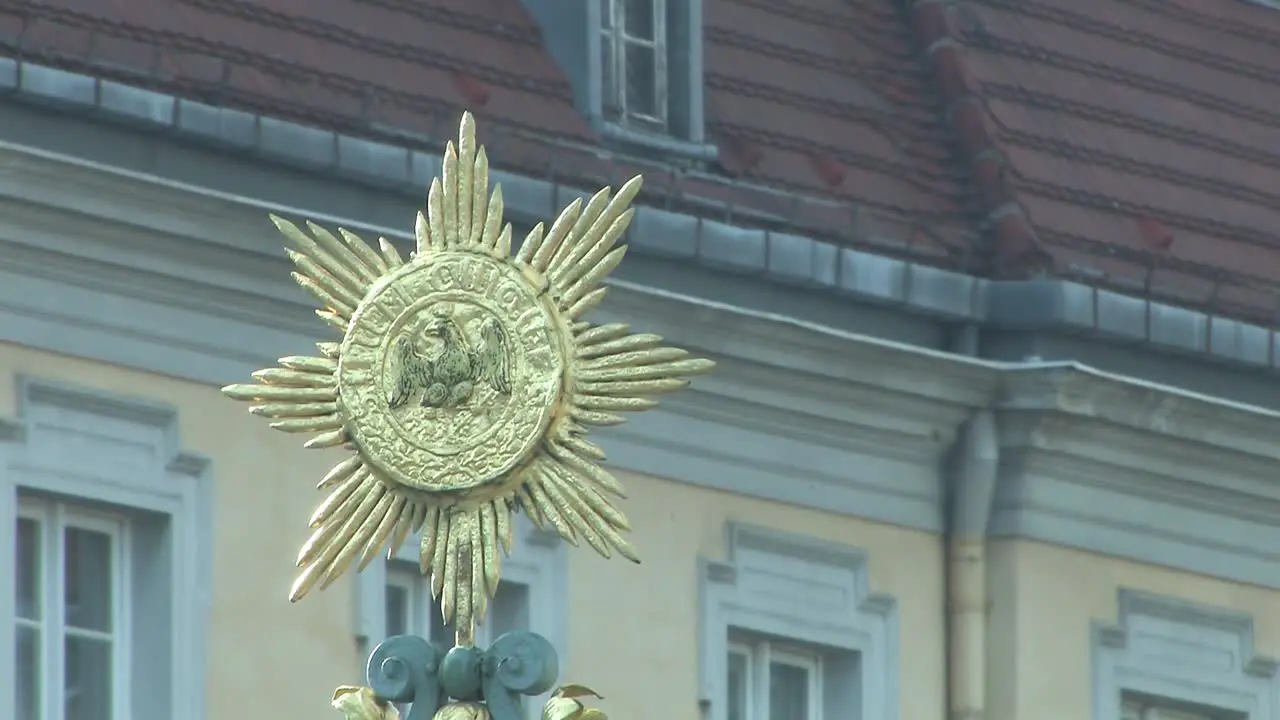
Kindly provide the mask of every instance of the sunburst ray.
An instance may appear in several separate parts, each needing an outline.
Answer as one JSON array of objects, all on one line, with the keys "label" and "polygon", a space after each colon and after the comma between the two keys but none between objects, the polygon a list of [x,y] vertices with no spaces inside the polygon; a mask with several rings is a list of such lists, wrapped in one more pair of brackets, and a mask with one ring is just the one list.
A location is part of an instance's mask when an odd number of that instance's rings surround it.
[{"label": "sunburst ray", "polygon": [[[299,551],[292,601],[333,583],[350,568],[363,569],[382,551],[392,557],[414,534],[420,534],[419,563],[446,620],[457,625],[459,643],[469,644],[473,625],[482,620],[501,579],[501,557],[513,547],[512,513],[521,508],[538,527],[551,528],[571,544],[585,543],[607,558],[616,554],[638,562],[640,557],[625,535],[631,525],[615,501],[626,496],[620,480],[602,466],[605,451],[587,439],[588,427],[621,424],[626,413],[654,408],[657,396],[686,387],[690,377],[710,370],[713,363],[665,345],[658,335],[631,332],[626,324],[593,325],[585,317],[608,293],[603,282],[625,257],[624,238],[642,182],[639,177],[569,204],[549,225],[535,224],[512,258],[512,226],[505,222],[501,187],[489,188],[489,159],[476,140],[474,118],[464,113],[457,141],[446,144],[440,178],[434,178],[414,225],[415,250],[406,259],[385,237],[370,245],[345,228],[334,233],[308,220],[305,229],[274,215],[271,222],[292,242],[293,279],[316,301],[320,318],[344,334],[342,343],[318,342],[319,355],[280,358],[279,367],[254,372],[255,383],[228,386],[222,391],[283,432],[313,434],[305,448],[345,446],[349,451],[316,485],[327,493],[310,518],[311,534]],[[473,403],[524,429],[475,437],[518,437],[510,447],[486,445],[463,462],[439,461],[422,445],[400,440],[398,433],[439,434],[444,445],[464,441]],[[467,294],[503,302],[510,313],[471,320],[454,314]],[[422,334],[432,333],[436,355],[425,354],[418,346]],[[432,299],[437,283],[450,283],[448,301]],[[394,425],[377,419],[397,413]]]}]

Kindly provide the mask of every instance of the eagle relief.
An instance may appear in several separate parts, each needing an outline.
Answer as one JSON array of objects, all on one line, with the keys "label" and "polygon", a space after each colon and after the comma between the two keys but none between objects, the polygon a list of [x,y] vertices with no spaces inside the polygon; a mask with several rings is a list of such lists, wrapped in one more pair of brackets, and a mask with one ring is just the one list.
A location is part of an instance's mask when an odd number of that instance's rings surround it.
[{"label": "eagle relief", "polygon": [[622,424],[624,414],[656,407],[656,396],[686,387],[689,377],[710,371],[714,364],[622,323],[593,321],[588,314],[606,297],[605,280],[626,255],[625,236],[642,183],[639,177],[572,202],[551,222],[537,224],[519,241],[505,218],[501,188],[490,186],[487,154],[477,141],[474,117],[463,114],[456,143],[449,143],[414,227],[414,247],[407,257],[387,238],[370,243],[345,229],[330,230],[310,222],[305,229],[274,215],[271,220],[292,242],[293,279],[318,301],[317,314],[342,336],[318,343],[316,355],[292,355],[253,375],[254,382],[225,387],[224,394],[253,404],[250,410],[281,432],[314,434],[305,448],[342,448],[346,454],[317,485],[328,493],[310,518],[311,536],[301,548],[291,601],[328,586],[351,567],[363,568],[381,552],[394,553],[410,536],[421,535],[421,570],[429,576],[446,622],[456,621],[459,645],[468,645],[500,582],[500,557],[512,548],[513,514],[522,509],[534,523],[576,544],[580,539],[605,557],[617,554],[637,562],[639,557],[625,534],[630,525],[616,502],[624,495],[621,482],[603,465],[604,451],[589,438],[590,428]]},{"label": "eagle relief", "polygon": [[366,462],[407,486],[430,492],[454,493],[460,500],[484,485],[485,478],[500,478],[536,445],[552,419],[557,398],[562,391],[567,350],[550,302],[524,279],[520,270],[489,255],[442,252],[425,256],[390,273],[385,282],[375,284],[351,319],[336,373],[340,404],[354,420],[349,431],[361,445]]},{"label": "eagle relief", "polygon": [[487,317],[479,323],[479,343],[470,343],[451,306],[436,309],[423,333],[438,343],[434,355],[424,356],[412,336],[404,335],[395,340],[392,388],[387,402],[392,410],[402,406],[420,393],[422,407],[452,408],[469,403],[479,382],[487,383],[495,392],[510,395],[510,357],[506,332],[495,317]]}]

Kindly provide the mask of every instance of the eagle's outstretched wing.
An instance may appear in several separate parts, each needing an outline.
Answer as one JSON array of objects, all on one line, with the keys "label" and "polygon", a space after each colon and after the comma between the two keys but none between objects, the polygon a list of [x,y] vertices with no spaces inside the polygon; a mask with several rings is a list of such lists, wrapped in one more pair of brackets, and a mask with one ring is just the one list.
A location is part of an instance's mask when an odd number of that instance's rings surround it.
[{"label": "eagle's outstretched wing", "polygon": [[510,393],[509,353],[507,336],[500,323],[494,318],[489,318],[482,324],[480,342],[476,354],[480,378],[486,381],[497,391],[506,394]]},{"label": "eagle's outstretched wing", "polygon": [[406,402],[417,387],[419,378],[422,373],[421,362],[411,341],[406,337],[400,337],[394,347],[393,386],[388,396],[388,406],[392,409],[399,407]]}]

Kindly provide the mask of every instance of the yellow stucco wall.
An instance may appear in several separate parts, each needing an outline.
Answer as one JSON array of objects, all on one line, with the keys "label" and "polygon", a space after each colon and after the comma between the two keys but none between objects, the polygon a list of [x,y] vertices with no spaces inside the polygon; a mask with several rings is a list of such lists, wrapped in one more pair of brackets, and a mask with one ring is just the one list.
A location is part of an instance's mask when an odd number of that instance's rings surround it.
[{"label": "yellow stucco wall", "polygon": [[[285,598],[294,570],[292,559],[306,535],[305,517],[319,497],[312,486],[338,455],[300,450],[298,439],[271,432],[211,387],[0,343],[0,414],[16,412],[14,374],[27,374],[165,402],[178,407],[184,446],[213,458],[216,486],[213,608],[209,642],[209,718],[239,717],[247,706],[254,717],[331,717],[327,698],[335,685],[358,680],[350,581],[291,606]],[[625,473],[629,496],[624,505],[635,527],[634,539],[645,560],[639,567],[620,559],[605,561],[586,548],[571,554],[568,600],[571,619],[564,679],[591,684],[607,696],[606,706],[618,717],[658,717],[686,720],[697,719],[697,556],[725,559],[725,522],[738,521],[809,535],[864,549],[869,554],[872,589],[896,597],[899,609],[902,720],[933,720],[944,717],[943,604],[940,545],[937,536]],[[989,702],[992,720],[1041,717],[1046,707],[1060,718],[1090,719],[1090,623],[1116,619],[1116,592],[1121,586],[1247,612],[1255,617],[1257,651],[1280,656],[1280,593],[1034,542],[999,541],[992,544],[988,567],[991,588]]]},{"label": "yellow stucco wall", "polygon": [[1117,594],[1121,588],[1180,598],[1191,602],[1248,613],[1254,618],[1255,649],[1260,655],[1280,656],[1280,592],[1191,574],[1160,567],[1029,541],[995,541],[990,548],[988,566],[991,600],[989,659],[990,720],[1051,717],[1066,720],[1090,720],[1092,714],[1091,624],[1095,621],[1116,622],[1118,613]]},{"label": "yellow stucco wall", "polygon": [[615,717],[698,719],[697,556],[725,560],[725,522],[734,521],[776,528],[861,548],[868,553],[872,591],[892,594],[898,601],[901,663],[910,671],[901,681],[901,719],[934,720],[943,717],[942,605],[941,552],[937,536],[630,474],[624,475],[629,497],[625,503],[644,562],[639,567],[623,560],[603,561],[588,550],[572,555],[570,605],[574,620],[570,627],[570,671],[573,681],[588,683],[605,694]]},{"label": "yellow stucco wall", "polygon": [[[291,606],[285,598],[294,570],[292,561],[306,534],[305,519],[319,497],[313,486],[336,456],[301,449],[299,439],[265,431],[265,423],[246,414],[242,405],[222,398],[216,388],[0,343],[0,412],[12,415],[16,411],[13,374],[27,374],[170,403],[179,409],[184,446],[213,458],[216,486],[213,608],[209,647],[209,717],[235,717],[244,701],[254,717],[331,717],[327,702],[334,685],[356,681],[359,662],[353,640],[353,593],[349,581]],[[899,598],[903,666],[911,668],[911,681],[903,683],[902,718],[941,717],[942,643],[940,555],[937,539],[930,535],[628,474],[626,509],[636,529],[634,538],[646,562],[638,566],[621,559],[604,561],[587,548],[570,554],[570,640],[563,677],[591,684],[607,696],[607,706],[619,717],[697,718],[697,557],[724,558],[725,522],[732,520],[808,534],[867,550],[873,589]]]},{"label": "yellow stucco wall", "polygon": [[154,399],[178,407],[183,446],[212,458],[216,490],[213,604],[208,644],[208,718],[328,717],[336,714],[327,704],[335,685],[350,682],[358,663],[351,629],[353,593],[344,588],[310,595],[295,606],[286,601],[296,553],[307,534],[306,519],[318,497],[313,485],[335,461],[334,455],[302,450],[298,439],[267,431],[261,421],[246,414],[243,405],[224,399],[216,388],[0,343],[0,412],[12,417],[16,409],[14,373],[94,387],[121,395]]}]

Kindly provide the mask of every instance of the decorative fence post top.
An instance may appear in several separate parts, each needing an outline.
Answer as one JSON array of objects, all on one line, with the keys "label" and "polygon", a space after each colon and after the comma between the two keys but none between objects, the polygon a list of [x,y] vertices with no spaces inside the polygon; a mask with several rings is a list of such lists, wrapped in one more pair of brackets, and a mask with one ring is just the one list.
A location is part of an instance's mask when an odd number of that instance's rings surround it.
[{"label": "decorative fence post top", "polygon": [[[222,388],[227,397],[251,402],[250,413],[268,418],[276,431],[313,434],[304,448],[344,447],[349,453],[318,482],[328,494],[309,519],[313,533],[299,553],[291,601],[328,586],[355,564],[359,571],[384,551],[390,556],[412,535],[421,534],[420,565],[446,622],[457,627],[456,647],[446,656],[405,660],[381,645],[370,658],[370,688],[339,688],[332,702],[351,719],[376,720],[397,715],[392,702],[415,702],[414,718],[422,693],[386,690],[399,681],[387,672],[430,673],[430,682],[402,681],[437,694],[426,703],[434,714],[442,696],[458,700],[445,710],[489,716],[520,694],[538,695],[554,683],[555,654],[545,640],[527,633],[511,633],[475,657],[475,698],[449,694],[472,684],[462,659],[473,638],[500,581],[502,555],[511,552],[513,513],[523,511],[539,528],[551,528],[572,545],[584,541],[603,556],[618,554],[639,563],[638,554],[623,534],[630,526],[615,500],[624,496],[620,482],[601,464],[605,453],[587,439],[588,427],[620,424],[624,413],[656,407],[653,396],[685,387],[690,376],[711,371],[713,363],[664,344],[656,334],[632,333],[626,324],[593,324],[584,318],[607,294],[603,283],[627,252],[620,242],[632,218],[641,178],[572,203],[547,228],[539,222],[512,254],[512,227],[503,220],[502,188],[489,189],[488,155],[476,141],[474,118],[464,112],[457,144],[447,144],[441,177],[435,179],[415,224],[416,249],[405,258],[385,237],[372,245],[343,228],[334,233],[308,221],[309,232],[278,216],[270,219],[293,244],[294,280],[321,304],[316,314],[343,334],[339,342],[318,342],[318,355],[282,357],[278,366],[253,373],[256,382]],[[550,718],[592,715],[576,698],[595,694],[580,686],[564,686],[543,713]],[[538,678],[511,684],[509,680],[537,664]]]}]

